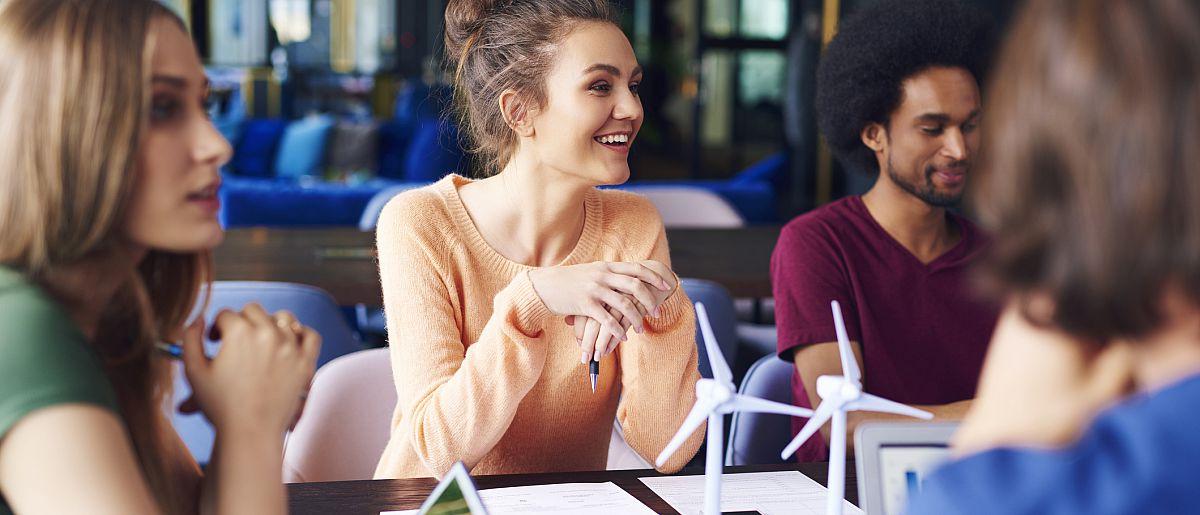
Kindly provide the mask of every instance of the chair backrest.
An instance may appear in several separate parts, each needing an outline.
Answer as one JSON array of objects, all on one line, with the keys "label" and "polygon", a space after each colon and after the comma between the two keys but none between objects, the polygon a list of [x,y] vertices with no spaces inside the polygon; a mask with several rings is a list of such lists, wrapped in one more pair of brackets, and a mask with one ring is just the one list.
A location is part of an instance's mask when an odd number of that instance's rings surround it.
[{"label": "chair backrest", "polygon": [[[787,462],[780,458],[780,453],[793,437],[790,416],[785,415],[749,412],[735,412],[731,423],[725,461],[726,465],[777,464]],[[794,365],[773,355],[768,355],[755,362],[748,371],[742,382],[738,393],[792,405],[791,381]]]},{"label": "chair backrest", "polygon": [[298,482],[357,480],[371,479],[390,436],[390,421],[398,398],[393,381],[388,348],[365,350],[337,358],[319,370],[314,379],[304,414],[287,440],[284,451],[284,482]]},{"label": "chair backrest", "polygon": [[[388,348],[359,351],[336,359],[319,370],[312,384],[305,413],[285,443],[283,478],[285,482],[341,481],[371,479],[379,459],[390,437],[390,424],[397,400],[391,369]],[[611,470],[652,468],[625,442],[619,424],[614,421],[610,437],[610,446],[607,468]]]},{"label": "chair backrest", "polygon": [[612,430],[610,434],[610,440],[606,470],[620,470],[651,469],[653,465],[640,456],[627,442],[623,435],[623,430],[618,421],[614,419]]},{"label": "chair backrest", "polygon": [[644,186],[627,186],[619,189],[640,194],[648,198],[658,210],[662,218],[664,226],[668,228],[737,228],[745,225],[744,219],[727,201],[715,193],[704,188],[687,186]]},{"label": "chair backrest", "polygon": [[386,204],[395,196],[405,191],[424,185],[420,183],[408,183],[388,187],[375,194],[370,200],[364,209],[359,221],[358,226],[359,230],[365,232],[370,232],[375,230],[381,213]]},{"label": "chair backrest", "polygon": [[[680,283],[691,302],[702,302],[705,306],[709,319],[725,360],[731,368],[736,365],[737,351],[737,320],[733,300],[727,290],[715,282],[699,279],[683,278]],[[695,337],[699,354],[699,368],[702,376],[708,378],[713,377],[700,327],[697,322]]]},{"label": "chair backrest", "polygon": [[[211,324],[214,317],[222,309],[240,310],[249,302],[259,302],[267,312],[287,310],[293,313],[300,322],[312,328],[322,336],[322,347],[318,362],[318,367],[339,356],[362,349],[357,335],[353,332],[333,298],[321,289],[310,286],[289,283],[247,281],[217,281],[213,284],[205,317],[206,323]],[[210,457],[215,433],[206,419],[200,414],[183,415],[178,413],[171,413],[172,423],[195,458],[200,463],[207,463]],[[190,395],[191,390],[182,371],[181,365],[176,364],[172,405],[176,406]],[[206,349],[210,354],[217,352],[218,343],[206,340]]]}]

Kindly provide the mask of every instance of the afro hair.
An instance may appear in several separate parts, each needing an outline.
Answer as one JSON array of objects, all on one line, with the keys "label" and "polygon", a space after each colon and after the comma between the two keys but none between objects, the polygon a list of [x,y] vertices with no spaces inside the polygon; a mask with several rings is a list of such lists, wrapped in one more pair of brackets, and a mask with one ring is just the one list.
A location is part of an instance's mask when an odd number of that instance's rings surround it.
[{"label": "afro hair", "polygon": [[965,68],[982,85],[994,43],[992,22],[984,13],[957,0],[881,0],[859,10],[843,21],[820,61],[817,77],[816,108],[819,127],[832,151],[847,168],[875,174],[880,170],[874,152],[863,144],[860,136],[863,128],[871,122],[885,123],[902,101],[902,81],[933,66]]}]

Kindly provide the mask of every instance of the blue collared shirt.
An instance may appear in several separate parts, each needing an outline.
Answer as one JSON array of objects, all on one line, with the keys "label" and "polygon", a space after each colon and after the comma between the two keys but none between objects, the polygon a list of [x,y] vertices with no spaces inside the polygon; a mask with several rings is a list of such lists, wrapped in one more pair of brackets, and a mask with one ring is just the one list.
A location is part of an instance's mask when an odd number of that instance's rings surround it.
[{"label": "blue collared shirt", "polygon": [[1061,450],[995,449],[948,463],[931,475],[909,505],[909,514],[1069,514],[1200,513],[1200,375],[1195,375],[1155,392],[1135,397],[1102,413],[1078,442]]}]

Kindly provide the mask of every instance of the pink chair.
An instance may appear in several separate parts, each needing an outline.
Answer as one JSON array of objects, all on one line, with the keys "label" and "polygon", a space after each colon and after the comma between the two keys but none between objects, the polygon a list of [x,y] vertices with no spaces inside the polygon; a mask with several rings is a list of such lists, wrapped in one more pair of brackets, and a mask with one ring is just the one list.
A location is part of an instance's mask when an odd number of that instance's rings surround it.
[{"label": "pink chair", "polygon": [[360,351],[337,358],[320,368],[315,376],[304,414],[285,444],[283,477],[285,482],[309,482],[371,479],[379,459],[389,439],[391,418],[397,401],[392,375],[388,348]]},{"label": "pink chair", "polygon": [[[284,449],[283,478],[285,482],[309,482],[371,479],[379,459],[389,439],[391,418],[397,401],[390,366],[389,349],[383,348],[360,351],[337,358],[319,369],[313,381],[304,415],[286,441]],[[625,441],[618,425],[614,421],[607,466],[608,470],[651,468]]]}]

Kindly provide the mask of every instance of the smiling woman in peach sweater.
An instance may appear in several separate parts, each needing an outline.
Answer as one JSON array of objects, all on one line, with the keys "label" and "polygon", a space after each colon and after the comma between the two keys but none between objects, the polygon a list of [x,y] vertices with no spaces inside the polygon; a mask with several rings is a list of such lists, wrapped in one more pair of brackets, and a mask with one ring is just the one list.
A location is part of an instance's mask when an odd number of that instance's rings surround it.
[{"label": "smiling woman in peach sweater", "polygon": [[[440,476],[460,459],[476,474],[520,473],[604,469],[613,419],[619,420],[630,447],[649,462],[665,447],[694,401],[698,377],[693,310],[670,268],[666,238],[659,215],[650,202],[634,194],[596,189],[598,185],[623,183],[630,175],[626,156],[644,117],[636,89],[642,75],[631,47],[604,0],[454,1],[446,10],[446,48],[455,68],[455,86],[463,121],[490,176],[475,182],[455,175],[392,199],[380,218],[377,238],[394,378],[398,395],[389,442],[376,471],[376,478]],[[662,470],[677,471],[699,449],[703,430],[695,433]],[[592,394],[586,363],[590,357],[602,357],[598,389]]]}]

